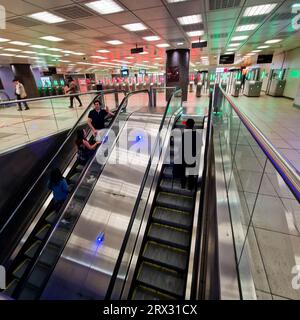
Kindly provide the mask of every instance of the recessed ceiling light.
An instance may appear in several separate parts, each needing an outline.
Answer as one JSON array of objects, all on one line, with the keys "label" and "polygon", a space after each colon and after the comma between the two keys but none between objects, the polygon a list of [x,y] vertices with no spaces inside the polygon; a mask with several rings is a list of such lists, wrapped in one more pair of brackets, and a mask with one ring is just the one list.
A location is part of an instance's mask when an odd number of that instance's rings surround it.
[{"label": "recessed ceiling light", "polygon": [[5,42],[10,41],[10,39],[2,38],[0,38],[0,42]]},{"label": "recessed ceiling light", "polygon": [[156,57],[155,60],[162,60],[162,58],[160,57]]},{"label": "recessed ceiling light", "polygon": [[57,48],[48,48],[46,49],[50,51],[54,51],[58,52],[59,51],[60,52],[64,50]]},{"label": "recessed ceiling light", "polygon": [[123,42],[118,40],[109,40],[111,41],[106,41],[106,43],[113,45],[118,45],[123,44]]},{"label": "recessed ceiling light", "polygon": [[30,45],[30,43],[19,41],[11,41],[10,44],[22,46],[26,46]]},{"label": "recessed ceiling light", "polygon": [[44,40],[56,42],[63,41],[64,39],[58,37],[52,36],[44,36],[39,38]]},{"label": "recessed ceiling light", "polygon": [[104,49],[100,49],[102,50],[97,50],[97,52],[102,53],[108,53],[111,51]]},{"label": "recessed ceiling light", "polygon": [[157,41],[161,39],[159,36],[147,36],[142,38],[145,40],[148,41]]},{"label": "recessed ceiling light", "polygon": [[43,49],[48,47],[41,45],[32,45],[30,47],[36,48],[39,49]]},{"label": "recessed ceiling light", "polygon": [[201,23],[202,22],[202,18],[201,14],[196,14],[198,15],[193,15],[178,17],[177,19],[181,25],[185,25]]},{"label": "recessed ceiling light", "polygon": [[124,63],[124,64],[133,63],[131,62],[122,60],[114,59],[111,61],[115,62]]},{"label": "recessed ceiling light", "polygon": [[87,3],[84,5],[95,11],[101,14],[108,14],[120,12],[125,10],[121,7],[121,6],[112,0],[98,0],[100,1],[95,1]]},{"label": "recessed ceiling light", "polygon": [[253,16],[266,15],[270,13],[277,5],[276,3],[271,3],[273,4],[267,4],[255,6],[250,7],[246,8],[246,9],[243,16]]},{"label": "recessed ceiling light", "polygon": [[138,54],[143,55],[145,55],[149,53],[146,51],[144,51]]},{"label": "recessed ceiling light", "polygon": [[16,55],[13,54],[5,53],[1,53],[0,55],[3,56],[10,56],[11,57]]},{"label": "recessed ceiling light", "polygon": [[145,63],[149,63],[149,61],[147,60],[142,61]]},{"label": "recessed ceiling light", "polygon": [[31,54],[35,54],[37,52],[31,51],[23,51],[23,53]]},{"label": "recessed ceiling light", "polygon": [[81,52],[76,52],[72,51],[71,54],[81,56],[86,54]]},{"label": "recessed ceiling light", "polygon": [[37,55],[46,56],[50,56],[50,54],[46,53],[37,53]]},{"label": "recessed ceiling light", "polygon": [[51,13],[46,11],[42,11],[44,12],[40,12],[29,15],[27,16],[33,19],[37,20],[50,24],[62,22],[67,20]]},{"label": "recessed ceiling light", "polygon": [[231,51],[229,52],[225,52],[226,56],[228,53],[228,55],[233,54],[235,53]]},{"label": "recessed ceiling light", "polygon": [[134,57],[128,56],[124,58],[128,59],[134,59]]},{"label": "recessed ceiling light", "polygon": [[10,48],[6,48],[2,50],[13,52],[18,52],[22,51],[19,49]]},{"label": "recessed ceiling light", "polygon": [[188,0],[167,0],[168,3],[175,3],[187,1]]},{"label": "recessed ceiling light", "polygon": [[91,58],[99,59],[103,60],[108,59],[107,57],[97,56],[91,56]]},{"label": "recessed ceiling light", "polygon": [[61,55],[53,54],[49,54],[49,56],[56,57],[63,57]]},{"label": "recessed ceiling light", "polygon": [[227,46],[232,47],[236,47],[240,46],[241,43],[231,43]]},{"label": "recessed ceiling light", "polygon": [[160,48],[163,48],[171,46],[170,45],[166,43],[161,43],[163,44],[157,44],[156,46]]},{"label": "recessed ceiling light", "polygon": [[263,51],[261,50],[253,50],[252,53],[257,53]]},{"label": "recessed ceiling light", "polygon": [[71,62],[72,61],[66,60],[59,60],[60,62],[67,63]]},{"label": "recessed ceiling light", "polygon": [[202,30],[195,30],[197,31],[193,31],[187,32],[187,34],[189,37],[200,36],[204,35],[204,31]]},{"label": "recessed ceiling light", "polygon": [[133,24],[128,24],[122,25],[122,27],[130,31],[140,31],[145,30],[148,28],[142,23],[131,23]]},{"label": "recessed ceiling light", "polygon": [[255,53],[249,53],[244,56],[252,56],[257,54]]},{"label": "recessed ceiling light", "polygon": [[231,41],[236,41],[245,40],[250,36],[236,36],[232,38]]},{"label": "recessed ceiling light", "polygon": [[250,31],[256,29],[258,26],[258,24],[247,24],[249,25],[244,25],[238,26],[236,30],[237,32]]},{"label": "recessed ceiling light", "polygon": [[282,39],[275,39],[271,40],[265,41],[266,44],[273,44],[278,43],[282,41]]},{"label": "recessed ceiling light", "polygon": [[178,46],[185,44],[182,42],[178,42],[177,45],[180,45]]},{"label": "recessed ceiling light", "polygon": [[258,49],[265,49],[271,47],[269,46],[259,46]]},{"label": "recessed ceiling light", "polygon": [[14,57],[23,58],[31,58],[29,56],[23,55],[17,55]]}]

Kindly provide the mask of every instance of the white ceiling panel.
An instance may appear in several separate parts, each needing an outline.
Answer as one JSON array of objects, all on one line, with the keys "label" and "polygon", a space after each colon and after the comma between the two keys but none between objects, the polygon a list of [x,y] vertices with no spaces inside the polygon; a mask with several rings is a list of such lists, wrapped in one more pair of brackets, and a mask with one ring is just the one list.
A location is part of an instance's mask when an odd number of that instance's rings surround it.
[{"label": "white ceiling panel", "polygon": [[[40,7],[45,9],[49,9],[61,6],[73,4],[74,2],[71,0],[24,0],[27,2],[32,4],[33,5],[40,6]],[[13,1],[15,0],[11,0]]]},{"label": "white ceiling panel", "polygon": [[31,30],[42,32],[46,33],[50,35],[55,35],[63,33],[66,31],[58,27],[51,25],[41,25],[39,26],[30,27]]},{"label": "white ceiling panel", "polygon": [[122,0],[118,2],[122,3],[125,6],[130,10],[135,10],[148,8],[155,7],[163,5],[162,4],[161,0],[150,0],[152,1],[146,0]]},{"label": "white ceiling panel", "polygon": [[122,33],[124,33],[124,29],[117,26],[111,26],[113,27],[109,27],[101,28],[101,32],[107,35],[111,35],[110,34],[114,35]]},{"label": "white ceiling panel", "polygon": [[6,10],[14,14],[19,15],[23,15],[27,14],[41,11],[41,8],[33,5],[24,1],[20,0],[1,0],[1,5],[5,7]]},{"label": "white ceiling panel", "polygon": [[106,19],[113,23],[118,25],[125,24],[140,22],[140,20],[133,14],[129,12],[122,12],[120,13],[108,15],[105,15],[105,19]]},{"label": "white ceiling panel", "polygon": [[109,27],[114,25],[110,22],[101,17],[92,17],[90,18],[84,19],[80,19],[75,22],[77,22],[85,26],[92,28],[96,28]]},{"label": "white ceiling panel", "polygon": [[211,11],[207,13],[207,19],[209,22],[214,21],[220,21],[232,19],[237,19],[239,15],[240,11],[240,9],[224,9],[226,10]]},{"label": "white ceiling panel", "polygon": [[141,19],[145,21],[148,21],[153,20],[154,16],[157,19],[165,19],[170,18],[170,14],[169,13],[166,9],[165,7],[161,6],[162,7],[158,7],[140,10],[135,10],[134,13],[135,14]]},{"label": "white ceiling panel", "polygon": [[177,27],[177,25],[174,21],[174,20],[170,18],[171,19],[167,19],[149,20],[148,23],[150,25],[154,28],[172,27]]},{"label": "white ceiling panel", "polygon": [[203,13],[204,12],[204,8],[203,5],[204,1],[200,1],[196,0],[194,1],[181,2],[173,3],[168,3],[168,7],[173,16],[176,17],[190,15],[194,14]]}]

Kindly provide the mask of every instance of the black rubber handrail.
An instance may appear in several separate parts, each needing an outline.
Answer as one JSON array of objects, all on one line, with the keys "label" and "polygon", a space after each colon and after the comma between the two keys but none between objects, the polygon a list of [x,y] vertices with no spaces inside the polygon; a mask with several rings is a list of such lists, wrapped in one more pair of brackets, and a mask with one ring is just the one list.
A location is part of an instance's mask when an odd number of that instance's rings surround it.
[{"label": "black rubber handrail", "polygon": [[[54,226],[48,230],[45,243],[38,249],[31,261],[25,272],[14,291],[13,296],[16,300],[19,297],[33,271],[35,267],[38,262],[38,259],[46,247],[53,233],[57,227],[65,213],[66,210],[71,200],[76,193],[86,173],[93,161],[96,155],[92,159],[90,159],[89,163],[86,167],[81,173],[75,188],[74,188],[72,193],[68,197],[68,198],[60,209],[58,214],[60,217]],[[130,96],[141,93],[148,93],[150,100],[150,95],[149,91],[145,89],[146,90],[142,90],[131,92],[124,97],[109,127],[108,131],[105,135],[102,141],[104,141],[106,137],[109,133],[111,129],[114,125],[118,117],[124,108],[125,109],[127,107],[128,99]],[[100,168],[100,176],[103,171],[105,167],[106,163]],[[62,247],[61,251],[63,250],[69,238],[68,236]],[[55,264],[50,273],[49,278],[54,269],[56,264]],[[71,235],[73,229],[69,231]],[[76,222],[73,227],[75,228]]]},{"label": "black rubber handrail", "polygon": [[[139,191],[131,216],[123,241],[121,246],[119,255],[112,274],[108,288],[106,293],[105,300],[110,300],[114,287],[118,274],[123,258],[129,238],[133,224],[134,223],[139,206],[140,202],[144,189],[148,176],[152,162],[152,155],[151,155],[147,165],[145,173],[143,177]],[[170,103],[173,98],[177,93],[181,92],[181,90],[175,90],[170,96],[158,131],[157,139],[155,145],[159,142],[160,137],[160,133],[163,127],[164,122],[166,118],[170,104]],[[155,146],[152,150],[155,151]]]}]

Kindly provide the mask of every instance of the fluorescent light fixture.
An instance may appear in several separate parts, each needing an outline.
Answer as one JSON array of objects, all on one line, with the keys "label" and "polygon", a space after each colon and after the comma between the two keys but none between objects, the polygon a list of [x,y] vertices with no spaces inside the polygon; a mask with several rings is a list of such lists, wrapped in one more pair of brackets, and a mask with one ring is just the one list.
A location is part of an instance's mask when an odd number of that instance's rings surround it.
[{"label": "fluorescent light fixture", "polygon": [[147,60],[142,61],[145,63],[149,63],[149,61]]},{"label": "fluorescent light fixture", "polygon": [[255,16],[266,15],[270,13],[277,5],[276,3],[271,3],[273,4],[267,4],[255,6],[250,7],[246,8],[246,9],[243,16],[249,17],[250,16]]},{"label": "fluorescent light fixture", "polygon": [[118,45],[123,44],[123,42],[118,40],[109,40],[111,41],[106,41],[106,43],[113,45]]},{"label": "fluorescent light fixture", "polygon": [[60,62],[67,63],[71,62],[72,61],[66,60],[59,60]]},{"label": "fluorescent light fixture", "polygon": [[128,59],[134,59],[134,57],[128,56],[124,58]]},{"label": "fluorescent light fixture", "polygon": [[46,46],[40,45],[32,45],[29,47],[40,49],[48,48]]},{"label": "fluorescent light fixture", "polygon": [[250,31],[256,29],[258,26],[258,24],[247,24],[249,25],[244,25],[238,26],[236,30],[237,32]]},{"label": "fluorescent light fixture", "polygon": [[234,54],[235,53],[231,51],[229,52],[225,52],[226,55]]},{"label": "fluorescent light fixture", "polygon": [[122,60],[114,59],[111,61],[115,62],[124,63],[124,64],[133,63],[131,62]]},{"label": "fluorescent light fixture", "polygon": [[54,57],[63,57],[61,55],[53,54],[49,54],[49,56]]},{"label": "fluorescent light fixture", "polygon": [[183,45],[185,43],[181,42],[178,42],[177,45]]},{"label": "fluorescent light fixture", "polygon": [[40,12],[29,15],[27,16],[33,19],[41,21],[46,23],[51,24],[57,23],[65,21],[65,19],[51,13],[46,11],[42,11],[44,12]]},{"label": "fluorescent light fixture", "polygon": [[52,36],[44,36],[39,38],[44,40],[56,42],[63,41],[64,39],[58,37]]},{"label": "fluorescent light fixture", "polygon": [[165,48],[170,46],[170,45],[166,43],[161,43],[163,44],[157,44],[156,46],[160,48]]},{"label": "fluorescent light fixture", "polygon": [[95,1],[87,3],[84,5],[95,11],[101,14],[110,14],[120,12],[125,10],[118,4],[112,0],[101,0],[99,1]]},{"label": "fluorescent light fixture", "polygon": [[150,54],[148,52],[144,51],[138,54],[143,55]]},{"label": "fluorescent light fixture", "polygon": [[187,35],[190,37],[200,36],[204,35],[204,31],[202,30],[197,30],[193,31],[187,32]]},{"label": "fluorescent light fixture", "polygon": [[31,58],[29,56],[23,55],[17,55],[14,57],[21,58]]},{"label": "fluorescent light fixture", "polygon": [[282,39],[273,39],[271,40],[265,41],[266,44],[273,44],[278,43],[282,41]]},{"label": "fluorescent light fixture", "polygon": [[37,53],[37,55],[46,56],[50,56],[50,54],[46,53]]},{"label": "fluorescent light fixture", "polygon": [[244,56],[248,57],[246,56],[252,56],[257,54],[255,53],[251,52],[253,53],[249,53]]},{"label": "fluorescent light fixture", "polygon": [[13,52],[18,52],[22,51],[19,49],[10,48],[6,48],[2,50]]},{"label": "fluorescent light fixture", "polygon": [[81,52],[76,52],[72,51],[71,54],[81,56],[86,54]]},{"label": "fluorescent light fixture", "polygon": [[30,45],[30,43],[19,41],[11,41],[10,44],[22,46],[26,46]]},{"label": "fluorescent light fixture", "polygon": [[178,17],[177,19],[181,25],[187,25],[200,23],[202,22],[202,18],[201,14],[195,14],[197,15],[193,15]]},{"label": "fluorescent light fixture", "polygon": [[102,50],[97,50],[97,52],[102,53],[108,53],[111,51],[104,49],[100,49]]},{"label": "fluorescent light fixture", "polygon": [[132,24],[128,24],[122,25],[122,27],[128,30],[133,32],[136,31],[140,31],[145,30],[148,28],[142,23],[130,23]]},{"label": "fluorescent light fixture", "polygon": [[175,3],[187,1],[188,0],[167,0],[168,3]]},{"label": "fluorescent light fixture", "polygon": [[159,36],[147,36],[142,38],[145,40],[148,41],[157,41],[161,39]]},{"label": "fluorescent light fixture", "polygon": [[156,57],[155,60],[162,60],[162,58],[160,57]]},{"label": "fluorescent light fixture", "polygon": [[13,54],[5,53],[1,53],[0,55],[3,56],[8,56],[11,57],[16,55]]},{"label": "fluorescent light fixture", "polygon": [[0,42],[6,42],[10,41],[10,39],[2,38],[0,38]]},{"label": "fluorescent light fixture", "polygon": [[247,35],[243,36],[236,36],[231,39],[231,41],[236,41],[245,40],[250,36],[245,36]]},{"label": "fluorescent light fixture", "polygon": [[257,53],[263,51],[261,50],[253,50],[252,53]]},{"label": "fluorescent light fixture", "polygon": [[231,43],[227,46],[232,47],[237,47],[241,45],[241,43]]},{"label": "fluorescent light fixture", "polygon": [[47,50],[52,51],[58,52],[59,51],[60,52],[64,50],[57,48],[47,48]]},{"label": "fluorescent light fixture", "polygon": [[258,49],[266,49],[270,47],[271,46],[266,46],[268,45],[264,46],[259,46]]},{"label": "fluorescent light fixture", "polygon": [[98,56],[91,56],[91,58],[100,59],[104,60],[109,58],[106,57]]}]

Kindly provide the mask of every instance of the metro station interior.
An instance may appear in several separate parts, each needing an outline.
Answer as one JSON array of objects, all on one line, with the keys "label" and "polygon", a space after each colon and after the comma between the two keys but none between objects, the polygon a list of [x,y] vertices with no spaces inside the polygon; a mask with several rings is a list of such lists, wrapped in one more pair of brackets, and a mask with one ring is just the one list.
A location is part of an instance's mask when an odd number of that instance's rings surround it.
[{"label": "metro station interior", "polygon": [[[0,300],[300,300],[300,0],[0,0]],[[59,198],[63,191],[60,182],[66,185],[64,198]],[[56,183],[55,170],[61,173]]]}]

